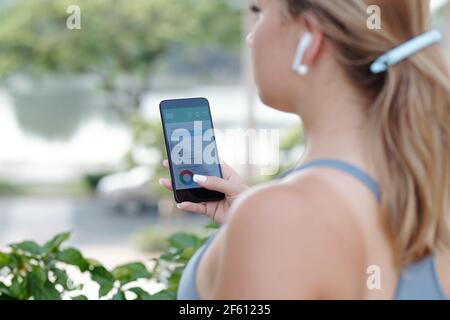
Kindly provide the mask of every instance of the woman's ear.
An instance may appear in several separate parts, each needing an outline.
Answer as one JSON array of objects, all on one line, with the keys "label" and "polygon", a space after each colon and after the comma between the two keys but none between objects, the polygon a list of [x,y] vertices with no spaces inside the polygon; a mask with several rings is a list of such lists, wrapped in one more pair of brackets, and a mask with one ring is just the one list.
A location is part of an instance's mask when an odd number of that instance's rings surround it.
[{"label": "woman's ear", "polygon": [[304,27],[312,36],[312,40],[310,44],[305,52],[303,63],[311,67],[315,62],[319,56],[324,43],[324,35],[322,30],[318,26],[317,20],[316,16],[312,13],[306,13],[302,16]]}]

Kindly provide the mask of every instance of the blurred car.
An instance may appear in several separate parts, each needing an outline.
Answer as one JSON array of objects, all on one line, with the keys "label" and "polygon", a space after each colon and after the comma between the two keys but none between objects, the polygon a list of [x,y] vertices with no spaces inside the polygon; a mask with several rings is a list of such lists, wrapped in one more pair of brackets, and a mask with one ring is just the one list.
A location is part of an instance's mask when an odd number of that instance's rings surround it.
[{"label": "blurred car", "polygon": [[146,167],[137,167],[128,171],[111,174],[100,179],[97,186],[96,192],[98,197],[104,205],[118,212],[131,215],[135,215],[146,212],[157,212],[158,201],[157,197],[151,194],[151,183],[153,175],[151,170]]}]

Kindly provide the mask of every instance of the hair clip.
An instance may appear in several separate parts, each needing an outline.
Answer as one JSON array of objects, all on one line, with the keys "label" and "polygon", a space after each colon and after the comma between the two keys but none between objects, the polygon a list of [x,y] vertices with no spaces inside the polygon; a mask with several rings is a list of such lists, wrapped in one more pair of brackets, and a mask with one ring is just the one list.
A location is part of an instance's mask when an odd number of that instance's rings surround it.
[{"label": "hair clip", "polygon": [[381,73],[386,71],[390,66],[394,65],[415,54],[423,49],[441,41],[442,37],[441,33],[437,30],[433,30],[415,37],[405,42],[397,47],[393,49],[388,51],[373,62],[370,67],[371,72],[375,74]]}]

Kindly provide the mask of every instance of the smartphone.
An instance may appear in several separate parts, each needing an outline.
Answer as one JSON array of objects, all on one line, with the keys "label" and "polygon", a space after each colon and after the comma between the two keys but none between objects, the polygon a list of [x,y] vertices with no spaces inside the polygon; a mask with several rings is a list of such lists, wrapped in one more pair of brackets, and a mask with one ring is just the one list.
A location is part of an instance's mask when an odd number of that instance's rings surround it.
[{"label": "smartphone", "polygon": [[164,134],[166,148],[170,169],[171,179],[174,193],[175,201],[179,203],[187,201],[197,203],[203,202],[218,201],[224,199],[224,194],[219,192],[208,190],[202,187],[193,181],[193,175],[196,174],[207,176],[215,176],[223,178],[218,155],[213,124],[208,100],[204,98],[190,98],[188,99],[165,100],[160,103],[160,111]]}]

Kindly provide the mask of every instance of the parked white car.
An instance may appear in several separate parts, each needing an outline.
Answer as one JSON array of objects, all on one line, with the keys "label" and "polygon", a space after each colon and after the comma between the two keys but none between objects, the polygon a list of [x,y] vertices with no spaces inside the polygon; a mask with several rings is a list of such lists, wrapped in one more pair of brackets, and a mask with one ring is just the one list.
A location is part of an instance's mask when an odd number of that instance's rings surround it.
[{"label": "parked white car", "polygon": [[101,201],[108,207],[122,213],[133,215],[142,213],[148,211],[155,212],[157,211],[158,199],[151,194],[151,183],[153,175],[151,170],[147,167],[137,167],[128,171],[116,173],[103,177],[98,183],[96,192]]}]

